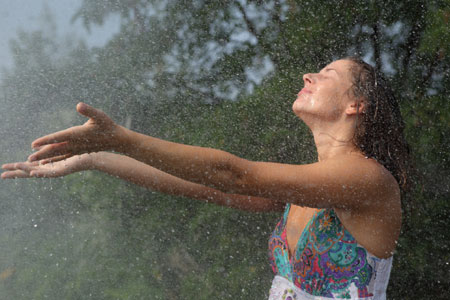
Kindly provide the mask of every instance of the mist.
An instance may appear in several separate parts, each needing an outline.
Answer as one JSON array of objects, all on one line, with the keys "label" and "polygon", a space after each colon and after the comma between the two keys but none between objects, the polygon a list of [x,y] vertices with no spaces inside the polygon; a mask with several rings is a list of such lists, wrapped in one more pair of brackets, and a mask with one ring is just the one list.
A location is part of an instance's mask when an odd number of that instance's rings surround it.
[{"label": "mist", "polygon": [[[449,233],[450,135],[449,128],[450,50],[448,18],[450,7],[441,1],[388,3],[359,1],[312,3],[305,1],[230,1],[207,4],[202,1],[169,1],[83,0],[71,11],[64,12],[51,1],[41,7],[43,20],[17,30],[7,43],[10,63],[3,64],[0,87],[1,139],[1,163],[23,161],[32,153],[31,142],[40,136],[86,122],[75,110],[77,102],[83,101],[106,112],[118,123],[136,131],[176,142],[222,149],[247,159],[297,164],[315,162],[316,155],[311,133],[291,111],[292,102],[303,85],[302,74],[320,69],[332,60],[350,55],[360,55],[388,77],[398,97],[416,170],[413,190],[404,196],[403,229],[395,256],[388,292],[389,299],[445,299],[449,291]],[[273,274],[267,260],[267,240],[280,215],[276,213],[250,213],[184,198],[159,194],[95,171],[88,171],[54,179],[17,179],[0,181],[0,299],[203,299],[254,299],[267,298]]]}]

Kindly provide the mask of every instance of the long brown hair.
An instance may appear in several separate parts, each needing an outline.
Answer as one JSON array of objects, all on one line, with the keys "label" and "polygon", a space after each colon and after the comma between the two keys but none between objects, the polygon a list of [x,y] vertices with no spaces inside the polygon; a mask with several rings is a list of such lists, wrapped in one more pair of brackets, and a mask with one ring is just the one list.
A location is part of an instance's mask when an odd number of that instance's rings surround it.
[{"label": "long brown hair", "polygon": [[352,91],[355,97],[362,100],[364,104],[363,113],[358,115],[358,120],[353,141],[367,157],[374,158],[388,170],[394,176],[402,190],[406,190],[409,185],[408,175],[411,167],[410,160],[410,151],[403,132],[405,126],[400,111],[398,103],[391,88],[380,72],[377,72],[375,68],[362,60],[361,58],[352,56],[345,58],[353,63],[351,70],[353,85]]}]

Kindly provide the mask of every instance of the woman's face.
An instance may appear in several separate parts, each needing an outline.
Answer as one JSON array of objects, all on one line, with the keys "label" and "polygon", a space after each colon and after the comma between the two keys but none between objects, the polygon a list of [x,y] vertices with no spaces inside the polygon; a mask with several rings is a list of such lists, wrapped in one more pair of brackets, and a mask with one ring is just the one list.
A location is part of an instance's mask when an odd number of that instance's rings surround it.
[{"label": "woman's face", "polygon": [[316,119],[333,121],[342,117],[351,95],[350,90],[352,86],[351,73],[350,69],[353,63],[348,60],[336,60],[325,67],[318,73],[308,73],[303,76],[304,86],[302,90],[298,93],[297,98],[293,104],[293,110],[295,114],[306,122],[312,118]]}]

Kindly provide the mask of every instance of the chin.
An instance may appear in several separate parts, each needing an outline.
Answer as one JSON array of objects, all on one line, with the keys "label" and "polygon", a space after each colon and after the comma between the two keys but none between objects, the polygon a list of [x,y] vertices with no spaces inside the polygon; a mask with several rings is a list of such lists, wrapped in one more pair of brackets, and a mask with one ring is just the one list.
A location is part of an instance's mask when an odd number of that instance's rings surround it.
[{"label": "chin", "polygon": [[305,107],[305,103],[300,101],[297,99],[293,104],[292,106],[292,110],[295,115],[301,119],[303,119],[302,116],[306,116],[308,114],[307,109],[307,107]]},{"label": "chin", "polygon": [[302,104],[300,100],[300,99],[297,98],[292,105],[292,111],[298,116],[299,116],[299,112],[300,114],[302,110]]},{"label": "chin", "polygon": [[306,123],[305,120],[306,118],[307,120],[307,114],[302,110],[297,107],[293,107],[292,110],[295,115],[301,120]]},{"label": "chin", "polygon": [[316,121],[317,123],[317,118],[318,116],[313,111],[306,109],[303,105],[293,104],[292,109],[293,113],[311,129],[312,123],[313,125]]}]

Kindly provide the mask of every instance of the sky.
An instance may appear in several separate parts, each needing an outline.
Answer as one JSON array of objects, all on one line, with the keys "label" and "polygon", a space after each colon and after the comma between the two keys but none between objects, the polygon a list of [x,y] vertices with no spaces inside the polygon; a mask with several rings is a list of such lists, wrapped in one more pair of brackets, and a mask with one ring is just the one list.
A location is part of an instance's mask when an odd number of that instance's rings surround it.
[{"label": "sky", "polygon": [[75,23],[71,23],[71,19],[74,14],[81,6],[83,0],[0,0],[0,68],[8,68],[12,66],[12,59],[9,47],[9,41],[17,35],[18,30],[33,31],[42,28],[44,11],[46,5],[53,16],[58,29],[58,36],[62,37],[69,34],[86,40],[88,45],[92,47],[97,46],[103,46],[115,33],[119,31],[120,21],[118,17],[112,17],[107,20],[103,26],[92,26],[89,33],[83,26],[81,20],[77,20]]}]

